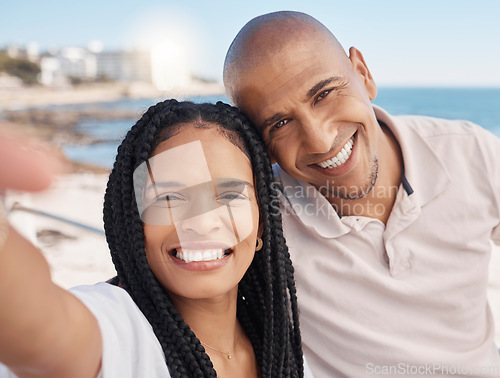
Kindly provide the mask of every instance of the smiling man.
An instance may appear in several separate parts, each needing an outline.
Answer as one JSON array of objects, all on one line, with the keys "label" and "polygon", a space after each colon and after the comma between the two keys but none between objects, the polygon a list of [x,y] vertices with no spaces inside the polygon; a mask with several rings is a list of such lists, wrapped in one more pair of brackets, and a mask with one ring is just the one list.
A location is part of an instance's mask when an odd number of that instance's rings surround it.
[{"label": "smiling man", "polygon": [[346,376],[353,377],[378,374],[399,376],[432,367],[434,375],[446,375],[451,367],[477,376],[500,375],[500,359],[494,341],[494,326],[486,295],[488,265],[491,253],[491,239],[500,245],[500,140],[476,125],[463,121],[451,121],[425,117],[395,117],[370,103],[377,95],[376,85],[360,52],[351,46],[348,57],[340,44],[327,28],[312,17],[299,12],[277,12],[254,18],[239,32],[228,51],[224,68],[224,82],[229,99],[247,114],[261,133],[271,157],[278,165],[275,172],[280,191],[285,234],[294,261],[299,297],[304,348],[316,377]]}]

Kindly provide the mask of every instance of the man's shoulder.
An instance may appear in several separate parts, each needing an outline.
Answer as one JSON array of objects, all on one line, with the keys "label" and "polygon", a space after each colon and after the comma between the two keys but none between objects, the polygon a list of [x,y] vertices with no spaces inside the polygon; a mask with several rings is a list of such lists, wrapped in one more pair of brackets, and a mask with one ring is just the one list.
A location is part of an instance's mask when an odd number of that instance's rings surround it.
[{"label": "man's shoulder", "polygon": [[468,136],[467,135],[473,136],[477,135],[477,132],[482,128],[480,126],[472,122],[465,120],[458,120],[446,119],[428,116],[418,115],[401,115],[397,116],[392,116],[401,127],[410,129],[417,133],[424,138],[431,138],[443,136],[444,137],[456,135]]},{"label": "man's shoulder", "polygon": [[410,137],[412,133],[416,133],[423,138],[445,137],[456,135],[468,136],[466,135],[474,136],[482,133],[483,128],[476,124],[467,120],[457,119],[447,119],[423,115],[394,115],[389,113],[384,109],[375,105],[373,106],[377,119],[387,125],[393,132],[404,137]]}]

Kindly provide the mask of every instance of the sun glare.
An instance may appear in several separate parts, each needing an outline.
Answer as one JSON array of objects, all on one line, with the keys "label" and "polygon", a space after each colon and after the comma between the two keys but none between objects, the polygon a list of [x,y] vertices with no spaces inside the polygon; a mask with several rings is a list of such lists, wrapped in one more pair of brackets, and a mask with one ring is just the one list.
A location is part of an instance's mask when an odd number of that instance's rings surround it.
[{"label": "sun glare", "polygon": [[130,35],[128,39],[133,46],[151,52],[151,63],[152,79],[155,86],[161,90],[169,90],[188,85],[191,79],[192,63],[196,58],[197,48],[200,40],[194,20],[178,10],[171,8],[156,8],[138,15],[130,30]]},{"label": "sun glare", "polygon": [[170,90],[177,87],[184,87],[189,84],[190,78],[189,62],[188,57],[188,52],[179,41],[171,40],[167,40],[154,44],[150,47],[152,71],[152,80],[155,86],[161,90]]}]

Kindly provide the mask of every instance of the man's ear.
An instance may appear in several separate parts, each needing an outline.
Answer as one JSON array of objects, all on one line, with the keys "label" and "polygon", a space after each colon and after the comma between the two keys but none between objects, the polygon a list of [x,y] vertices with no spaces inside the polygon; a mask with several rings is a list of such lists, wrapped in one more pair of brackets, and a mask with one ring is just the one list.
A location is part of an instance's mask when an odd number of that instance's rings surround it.
[{"label": "man's ear", "polygon": [[364,86],[367,93],[371,101],[374,100],[377,94],[377,90],[376,85],[370,72],[364,60],[362,53],[352,46],[349,50],[349,58],[351,62],[353,71],[357,74],[361,82]]}]

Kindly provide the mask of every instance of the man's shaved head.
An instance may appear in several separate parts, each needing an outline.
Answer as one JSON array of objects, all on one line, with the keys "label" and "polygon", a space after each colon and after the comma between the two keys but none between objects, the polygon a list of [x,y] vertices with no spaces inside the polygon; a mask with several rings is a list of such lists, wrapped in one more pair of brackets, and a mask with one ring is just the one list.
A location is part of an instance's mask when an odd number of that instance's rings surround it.
[{"label": "man's shaved head", "polygon": [[289,42],[302,41],[307,44],[312,38],[327,38],[337,50],[342,59],[348,59],[342,47],[335,37],[324,25],[314,18],[304,13],[291,11],[280,11],[259,16],[248,22],[237,35],[230,46],[225,59],[223,77],[227,94],[232,103],[238,106],[238,78],[242,72],[249,71],[264,62],[269,63],[269,56],[277,56],[284,50],[288,48]]},{"label": "man's shaved head", "polygon": [[[245,113],[261,135],[269,155],[292,177],[310,183],[318,188],[325,187],[332,188],[328,195],[331,200],[361,198],[371,191],[377,176],[378,143],[381,132],[371,102],[376,96],[376,86],[360,51],[351,46],[348,56],[331,32],[315,18],[300,12],[282,11],[256,17],[246,24],[238,34],[229,48],[224,67],[224,83],[227,95],[232,103]],[[333,166],[333,158],[351,145],[355,145],[356,159],[349,160],[349,164]],[[341,173],[344,168],[348,173]]]}]

